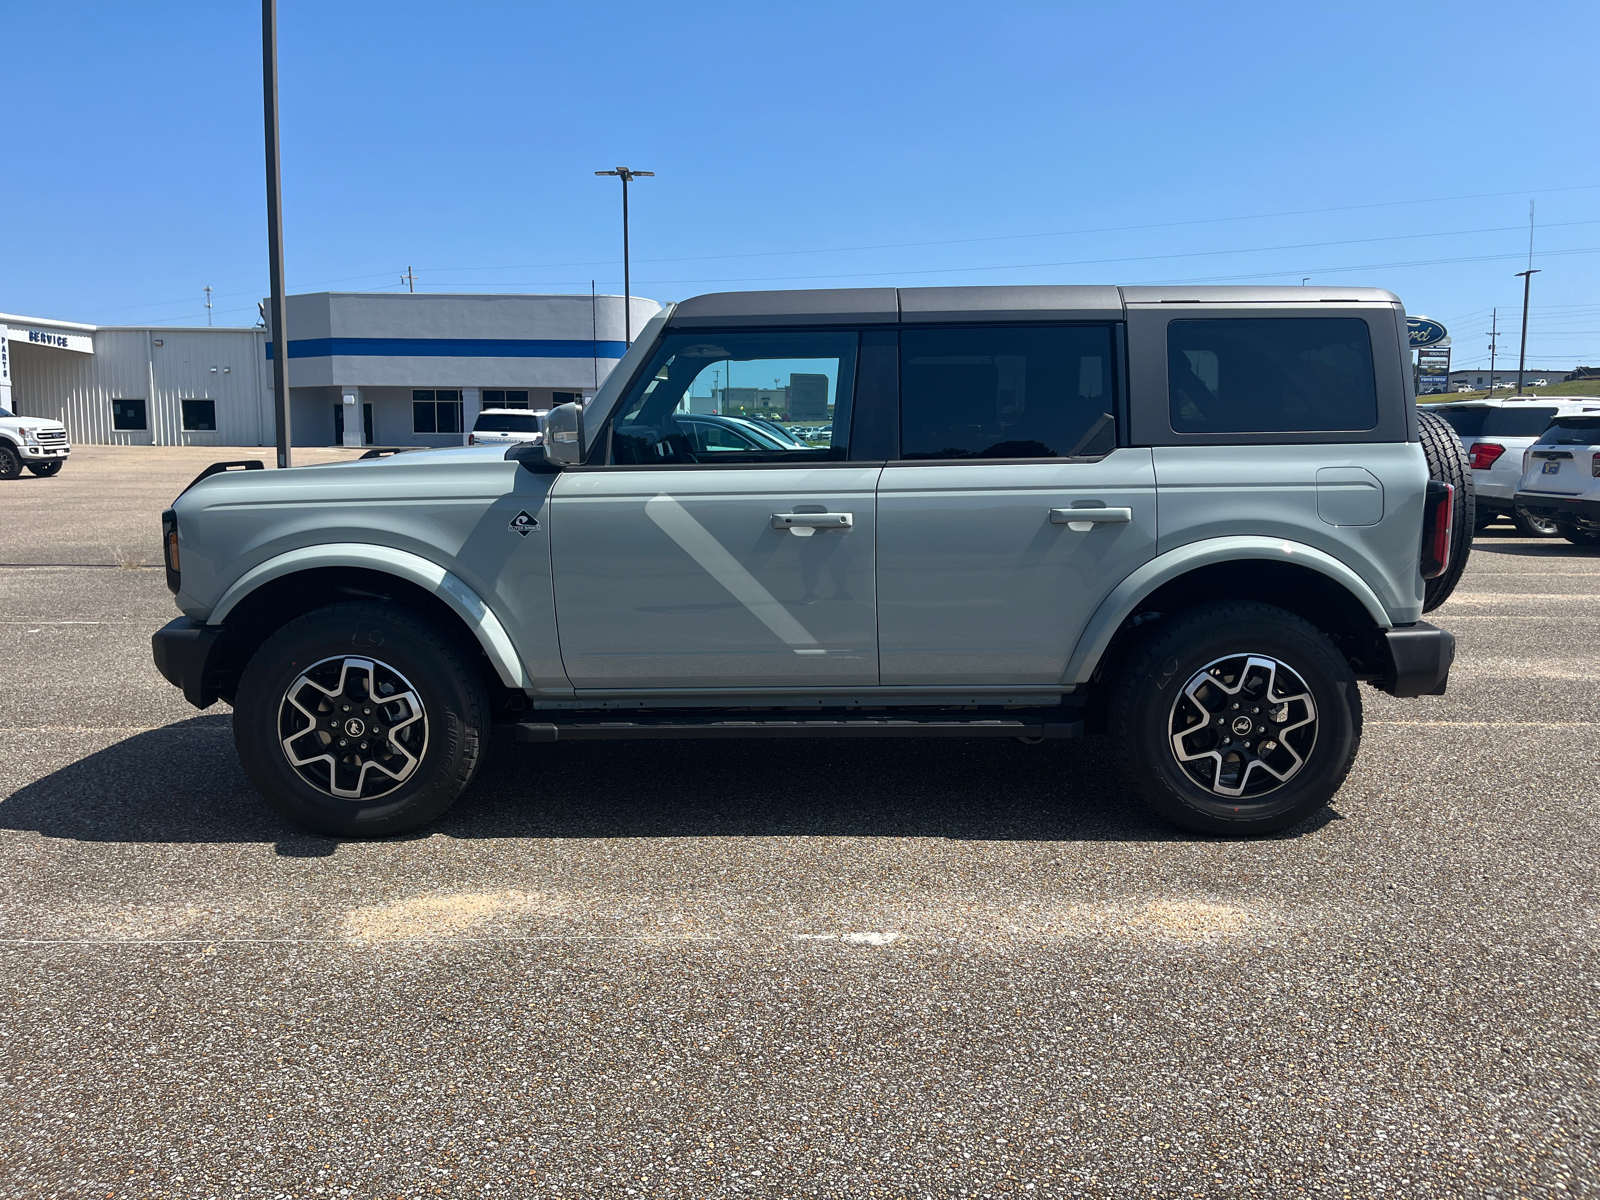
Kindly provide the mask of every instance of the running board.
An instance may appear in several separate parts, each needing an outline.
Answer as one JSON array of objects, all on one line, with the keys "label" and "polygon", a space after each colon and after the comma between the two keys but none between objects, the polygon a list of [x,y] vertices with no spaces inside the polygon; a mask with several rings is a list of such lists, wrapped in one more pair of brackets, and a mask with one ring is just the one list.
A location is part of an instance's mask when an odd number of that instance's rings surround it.
[{"label": "running board", "polygon": [[546,722],[523,722],[516,725],[516,737],[519,742],[544,743],[563,741],[662,739],[861,737],[870,738],[945,737],[1006,737],[1063,739],[1081,737],[1085,733],[1083,720],[1029,715],[978,718],[932,715],[925,717],[854,717],[843,719],[723,719],[718,717]]}]

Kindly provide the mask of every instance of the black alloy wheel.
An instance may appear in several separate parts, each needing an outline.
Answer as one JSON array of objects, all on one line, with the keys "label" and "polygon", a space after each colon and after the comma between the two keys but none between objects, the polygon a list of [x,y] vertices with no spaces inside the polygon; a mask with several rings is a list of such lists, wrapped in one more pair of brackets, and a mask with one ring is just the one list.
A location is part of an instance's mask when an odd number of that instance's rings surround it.
[{"label": "black alloy wheel", "polygon": [[294,822],[321,832],[341,836],[380,836],[413,830],[437,818],[454,802],[475,775],[488,739],[488,700],[477,664],[479,649],[399,605],[341,602],[292,620],[266,640],[247,665],[237,688],[233,725],[236,745],[247,774],[271,807]]},{"label": "black alloy wheel", "polygon": [[15,480],[21,474],[21,458],[14,448],[4,442],[0,442],[0,480]]},{"label": "black alloy wheel", "polygon": [[1172,823],[1201,833],[1254,836],[1294,826],[1323,808],[1343,784],[1359,747],[1362,705],[1348,660],[1319,628],[1285,610],[1251,601],[1216,601],[1147,623],[1116,667],[1107,707],[1108,730],[1123,774],[1150,806]]}]

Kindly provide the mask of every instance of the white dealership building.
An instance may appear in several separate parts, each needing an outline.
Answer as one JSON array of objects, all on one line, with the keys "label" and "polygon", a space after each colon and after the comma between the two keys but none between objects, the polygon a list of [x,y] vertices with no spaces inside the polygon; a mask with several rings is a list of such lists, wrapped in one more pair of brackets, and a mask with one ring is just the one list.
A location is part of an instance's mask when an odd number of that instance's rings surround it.
[{"label": "white dealership building", "polygon": [[[479,409],[492,406],[541,408],[592,394],[627,348],[622,296],[369,293],[315,293],[288,297],[288,367],[294,445],[460,445]],[[61,419],[75,444],[260,446],[274,444],[273,374],[278,358],[264,329],[112,327],[0,314],[0,405],[19,414]],[[660,305],[636,296],[631,301],[631,330],[635,336]]]}]

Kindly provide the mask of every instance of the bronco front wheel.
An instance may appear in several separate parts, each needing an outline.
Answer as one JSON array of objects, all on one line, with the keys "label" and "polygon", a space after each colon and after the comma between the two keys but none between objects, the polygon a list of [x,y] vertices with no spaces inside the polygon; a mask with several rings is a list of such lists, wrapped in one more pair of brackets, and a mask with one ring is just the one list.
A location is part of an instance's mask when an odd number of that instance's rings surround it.
[{"label": "bronco front wheel", "polygon": [[1132,649],[1114,683],[1107,712],[1109,730],[1125,776],[1157,812],[1177,825],[1199,832],[1244,835],[1272,832],[1300,823],[1326,805],[1348,775],[1359,744],[1361,712],[1356,682],[1346,659],[1321,630],[1287,611],[1263,604],[1237,601],[1206,604],[1152,624],[1143,640]]},{"label": "bronco front wheel", "polygon": [[235,741],[245,770],[271,807],[292,821],[321,832],[343,836],[378,836],[416,829],[442,814],[471,781],[479,763],[487,734],[488,708],[483,682],[456,644],[410,611],[373,604],[348,603],[329,606],[295,619],[268,639],[252,658],[239,683],[234,718]]}]

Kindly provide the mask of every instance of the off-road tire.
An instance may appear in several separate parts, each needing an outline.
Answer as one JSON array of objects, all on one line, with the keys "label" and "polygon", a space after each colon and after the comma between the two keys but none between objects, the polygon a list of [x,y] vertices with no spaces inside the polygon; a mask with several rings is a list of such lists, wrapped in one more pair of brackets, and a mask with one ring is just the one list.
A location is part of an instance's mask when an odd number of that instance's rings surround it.
[{"label": "off-road tire", "polygon": [[1423,612],[1429,612],[1441,606],[1454,590],[1467,564],[1472,540],[1469,532],[1475,529],[1475,500],[1473,479],[1469,461],[1454,428],[1442,416],[1420,410],[1417,415],[1420,440],[1427,462],[1430,478],[1449,484],[1455,488],[1450,561],[1442,575],[1425,581]]},{"label": "off-road tire", "polygon": [[[1203,604],[1147,625],[1111,683],[1106,720],[1114,752],[1125,778],[1157,813],[1177,826],[1200,833],[1247,837],[1274,832],[1299,824],[1324,808],[1343,784],[1359,749],[1362,715],[1358,686],[1346,658],[1318,628],[1285,610],[1257,602],[1222,601]],[[1279,786],[1254,800],[1224,798],[1194,780],[1173,750],[1173,710],[1185,685],[1217,660],[1250,654],[1270,656],[1300,677],[1316,704],[1316,737],[1300,769]]]},{"label": "off-road tire", "polygon": [[[237,688],[233,726],[239,756],[248,776],[272,808],[291,821],[323,833],[345,837],[374,837],[407,832],[429,823],[446,811],[473,779],[487,745],[489,706],[483,682],[466,647],[417,615],[397,606],[368,603],[339,603],[302,615],[271,635],[250,660]],[[412,773],[390,791],[371,799],[341,799],[310,783],[287,757],[281,727],[288,691],[313,665],[338,658],[371,660],[400,675],[417,694],[425,716],[426,744]]]},{"label": "off-road tire", "polygon": [[37,477],[45,478],[52,477],[60,472],[63,464],[60,459],[38,463],[30,463],[26,464],[28,470]]},{"label": "off-road tire", "polygon": [[1513,508],[1512,521],[1520,536],[1528,538],[1555,538],[1563,536],[1559,523],[1549,518],[1536,517],[1520,507]]},{"label": "off-road tire", "polygon": [[21,475],[21,457],[13,447],[4,442],[0,442],[0,480],[14,480]]}]

